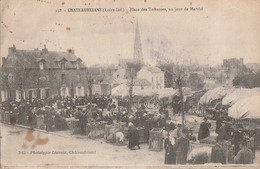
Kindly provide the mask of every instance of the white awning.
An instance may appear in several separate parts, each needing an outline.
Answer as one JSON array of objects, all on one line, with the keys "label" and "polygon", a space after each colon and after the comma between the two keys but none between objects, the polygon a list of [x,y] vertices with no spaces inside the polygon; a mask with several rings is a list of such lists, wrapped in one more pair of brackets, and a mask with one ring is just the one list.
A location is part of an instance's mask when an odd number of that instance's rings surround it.
[{"label": "white awning", "polygon": [[260,88],[249,89],[245,88],[239,88],[237,89],[225,97],[224,97],[222,101],[222,105],[229,105],[231,106],[241,99],[246,98],[252,96],[260,95]]},{"label": "white awning", "polygon": [[259,103],[260,97],[258,94],[257,96],[253,96],[238,100],[233,106],[229,108],[228,113],[229,116],[237,119],[242,118],[240,117],[244,116],[243,119],[259,119],[260,117],[260,105]]},{"label": "white awning", "polygon": [[235,90],[234,88],[226,88],[222,87],[218,87],[216,88],[208,91],[200,98],[199,103],[200,104],[208,104],[215,100],[220,99],[224,97],[229,94]]}]

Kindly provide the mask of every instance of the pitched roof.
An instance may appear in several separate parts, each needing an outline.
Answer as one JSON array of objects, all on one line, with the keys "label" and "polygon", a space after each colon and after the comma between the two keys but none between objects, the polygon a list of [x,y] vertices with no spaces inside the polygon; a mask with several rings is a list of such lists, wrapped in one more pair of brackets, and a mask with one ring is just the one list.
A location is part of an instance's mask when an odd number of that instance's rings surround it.
[{"label": "pitched roof", "polygon": [[147,67],[147,70],[151,72],[152,73],[164,73],[161,71],[162,70],[157,67],[153,67],[149,66],[151,67]]},{"label": "pitched roof", "polygon": [[[25,50],[15,49],[17,50],[13,53],[14,55],[15,56],[8,56],[7,61],[7,65],[10,66],[16,66],[20,64],[25,68],[37,68],[39,67],[37,62],[44,60],[45,62],[45,67],[48,68],[60,68],[59,64],[57,63],[63,59],[67,60],[66,64],[65,62],[65,67],[68,68],[76,68],[76,64],[72,64],[75,63],[77,61],[80,61],[78,57],[73,53],[64,52],[54,51],[43,52],[40,50]],[[86,68],[84,64],[80,62],[79,62],[80,66],[80,68]],[[16,58],[14,62],[13,60],[12,57],[15,57]]]},{"label": "pitched roof", "polygon": [[134,85],[137,86],[149,86],[152,84],[146,79],[135,79],[134,81]]}]

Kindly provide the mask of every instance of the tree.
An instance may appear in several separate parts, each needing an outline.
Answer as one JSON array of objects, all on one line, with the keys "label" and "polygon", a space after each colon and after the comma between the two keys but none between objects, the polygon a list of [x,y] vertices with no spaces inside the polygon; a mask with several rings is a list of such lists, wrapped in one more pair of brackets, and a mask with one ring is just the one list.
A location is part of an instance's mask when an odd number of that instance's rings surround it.
[{"label": "tree", "polygon": [[133,80],[135,75],[136,77],[136,73],[141,69],[141,64],[137,63],[133,63],[129,62],[128,64],[127,62],[127,70],[128,74],[127,72],[128,75],[127,75],[129,78],[129,99],[128,108],[128,112],[131,112],[132,111],[132,107],[133,93],[133,87],[134,85]]},{"label": "tree", "polygon": [[88,87],[89,91],[89,95],[92,99],[92,92],[94,81],[93,75],[90,73],[88,73],[86,78],[87,80]]},{"label": "tree", "polygon": [[255,73],[251,72],[248,72],[240,71],[240,73],[234,78],[232,82],[233,82],[233,86],[241,86],[247,88],[249,88],[260,87],[260,72]]},{"label": "tree", "polygon": [[132,73],[133,69],[134,68],[130,68],[130,78],[129,93],[129,101],[128,112],[132,112],[132,107],[133,93],[133,85],[134,87],[133,80],[133,71]]},{"label": "tree", "polygon": [[166,63],[160,63],[156,66],[158,67],[164,72],[165,82],[165,87],[169,88],[173,87],[173,70],[174,64],[170,62]]},{"label": "tree", "polygon": [[191,73],[189,76],[188,80],[188,84],[191,89],[196,90],[201,90],[204,86],[205,85],[204,78],[203,76],[197,73]]},{"label": "tree", "polygon": [[126,65],[127,69],[126,67],[127,73],[126,71],[126,75],[129,79],[132,75],[134,77],[136,76],[138,71],[140,71],[140,69],[141,69],[143,65],[141,63],[135,62],[127,62]]},{"label": "tree", "polygon": [[177,88],[179,92],[181,104],[181,108],[180,111],[181,109],[182,118],[182,122],[183,126],[185,122],[184,107],[184,102],[183,97],[184,99],[183,92],[183,88],[186,83],[186,80],[185,79],[187,75],[186,71],[184,67],[184,65],[179,65],[178,62],[173,70],[173,81]]}]

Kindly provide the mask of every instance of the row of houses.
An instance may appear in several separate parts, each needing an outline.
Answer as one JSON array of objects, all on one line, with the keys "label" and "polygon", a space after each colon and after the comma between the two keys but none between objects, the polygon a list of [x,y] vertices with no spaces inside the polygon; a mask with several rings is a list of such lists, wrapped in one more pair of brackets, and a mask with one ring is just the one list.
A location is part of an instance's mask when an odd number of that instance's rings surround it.
[{"label": "row of houses", "polygon": [[[113,88],[121,84],[129,84],[129,78],[127,75],[127,68],[120,68],[113,66],[95,66],[87,68],[79,57],[76,56],[74,50],[70,50],[66,52],[54,51],[49,51],[44,44],[44,49],[25,50],[17,49],[14,44],[8,51],[8,56],[2,60],[2,67],[0,73],[1,78],[0,79],[1,101],[12,100],[20,101],[22,99],[45,98],[57,96],[67,96],[78,97],[88,95],[91,85],[92,94],[106,95],[110,95]],[[134,78],[134,83],[135,89],[159,89],[164,88],[164,74],[158,67],[143,66]]]}]

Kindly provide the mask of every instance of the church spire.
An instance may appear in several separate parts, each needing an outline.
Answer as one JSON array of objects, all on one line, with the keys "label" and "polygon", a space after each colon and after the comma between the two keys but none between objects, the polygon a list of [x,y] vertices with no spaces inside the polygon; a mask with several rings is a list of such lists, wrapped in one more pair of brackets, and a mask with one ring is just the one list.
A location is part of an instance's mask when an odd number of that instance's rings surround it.
[{"label": "church spire", "polygon": [[136,27],[135,35],[134,50],[134,61],[138,63],[144,64],[144,61],[142,51],[142,47],[141,43],[140,34],[138,22],[137,20]]}]

